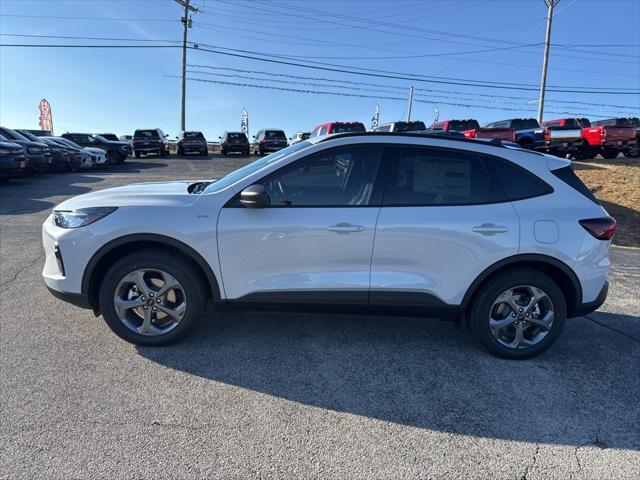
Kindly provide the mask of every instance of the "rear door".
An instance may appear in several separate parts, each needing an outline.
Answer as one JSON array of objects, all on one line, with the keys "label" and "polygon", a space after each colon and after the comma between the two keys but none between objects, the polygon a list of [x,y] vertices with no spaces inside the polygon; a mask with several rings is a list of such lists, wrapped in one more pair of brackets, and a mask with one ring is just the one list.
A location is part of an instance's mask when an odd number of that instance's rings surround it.
[{"label": "rear door", "polygon": [[485,269],[502,258],[517,254],[519,246],[519,223],[517,214],[487,162],[473,152],[422,146],[404,146],[393,150],[383,204],[377,224],[375,243],[372,261],[370,307],[375,310],[396,310],[400,307],[415,309],[426,314],[433,308],[459,304],[472,281]]},{"label": "rear door", "polygon": [[256,182],[263,185],[270,198],[270,206],[262,209],[248,209],[234,199],[222,209],[218,221],[218,245],[224,291],[229,304],[245,307],[265,306],[310,309],[339,306],[364,311],[368,300],[370,266],[376,221],[380,208],[384,177],[377,174],[381,166],[382,146],[373,145],[351,145],[329,149],[304,157]]}]

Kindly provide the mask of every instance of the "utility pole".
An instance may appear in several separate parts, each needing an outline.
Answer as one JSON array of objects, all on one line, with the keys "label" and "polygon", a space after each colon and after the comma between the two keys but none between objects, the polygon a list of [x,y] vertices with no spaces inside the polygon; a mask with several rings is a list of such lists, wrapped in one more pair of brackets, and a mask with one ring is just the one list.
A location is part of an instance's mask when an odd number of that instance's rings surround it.
[{"label": "utility pole", "polygon": [[408,110],[407,121],[410,121],[411,117],[412,108],[413,96],[414,87],[412,86],[410,87],[409,96],[409,101]]},{"label": "utility pole", "polygon": [[540,93],[538,105],[538,122],[541,124],[543,120],[544,106],[546,84],[550,43],[553,14],[554,7],[558,4],[560,0],[544,0],[544,1],[548,8],[547,17],[546,33],[544,54],[540,89]]},{"label": "utility pole", "polygon": [[190,5],[190,0],[174,0],[179,4],[184,7],[184,16],[180,18],[184,28],[183,34],[182,57],[182,85],[181,108],[181,131],[185,131],[185,114],[186,92],[186,66],[187,44],[187,35],[188,29],[192,27],[192,22],[189,13],[198,11],[198,9]]}]

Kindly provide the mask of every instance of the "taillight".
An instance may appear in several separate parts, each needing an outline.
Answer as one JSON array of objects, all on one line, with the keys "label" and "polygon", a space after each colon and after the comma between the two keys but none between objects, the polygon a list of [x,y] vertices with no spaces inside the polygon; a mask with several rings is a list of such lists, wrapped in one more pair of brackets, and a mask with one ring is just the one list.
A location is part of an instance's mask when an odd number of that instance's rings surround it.
[{"label": "taillight", "polygon": [[601,137],[604,138],[606,137],[606,129],[602,128],[601,131]]},{"label": "taillight", "polygon": [[550,140],[550,130],[548,129],[544,129],[544,138],[545,142],[549,142]]},{"label": "taillight", "polygon": [[612,217],[600,217],[602,218],[585,219],[579,221],[580,225],[595,238],[601,240],[610,240],[614,235],[617,221]]}]

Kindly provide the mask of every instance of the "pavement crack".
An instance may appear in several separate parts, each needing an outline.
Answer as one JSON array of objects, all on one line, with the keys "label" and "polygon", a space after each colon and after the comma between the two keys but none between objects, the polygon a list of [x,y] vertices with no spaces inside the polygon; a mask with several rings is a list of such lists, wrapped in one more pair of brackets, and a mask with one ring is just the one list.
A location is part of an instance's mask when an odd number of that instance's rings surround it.
[{"label": "pavement crack", "polygon": [[25,266],[17,270],[12,277],[12,278],[0,284],[0,287],[3,287],[7,286],[17,280],[21,273],[31,268],[35,265],[40,261],[41,261],[45,254],[41,254],[34,260]]},{"label": "pavement crack", "polygon": [[637,338],[627,333],[616,328],[601,322],[595,319],[588,315],[585,315],[584,318],[586,318],[592,322],[602,327],[617,333],[637,343],[640,343],[640,338]]}]

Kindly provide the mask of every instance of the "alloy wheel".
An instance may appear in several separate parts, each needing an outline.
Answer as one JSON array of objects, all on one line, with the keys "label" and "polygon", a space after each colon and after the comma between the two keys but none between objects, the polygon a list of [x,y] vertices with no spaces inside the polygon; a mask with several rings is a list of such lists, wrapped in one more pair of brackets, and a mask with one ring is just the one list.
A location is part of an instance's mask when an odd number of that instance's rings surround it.
[{"label": "alloy wheel", "polygon": [[120,321],[131,331],[147,336],[153,336],[162,335],[172,330],[181,322],[187,309],[186,296],[182,286],[175,277],[163,271],[155,269],[140,269],[132,272],[123,277],[117,285],[114,295],[114,307]]},{"label": "alloy wheel", "polygon": [[516,350],[524,350],[540,343],[548,334],[553,324],[554,318],[554,307],[550,297],[542,290],[532,285],[521,285],[505,291],[497,297],[492,306],[489,317],[489,324],[492,335],[502,346]]}]

